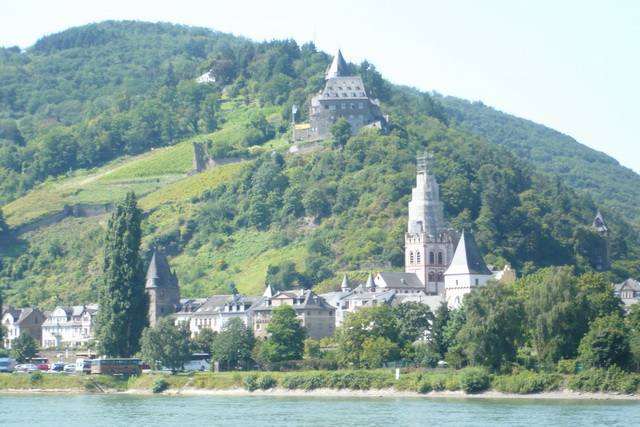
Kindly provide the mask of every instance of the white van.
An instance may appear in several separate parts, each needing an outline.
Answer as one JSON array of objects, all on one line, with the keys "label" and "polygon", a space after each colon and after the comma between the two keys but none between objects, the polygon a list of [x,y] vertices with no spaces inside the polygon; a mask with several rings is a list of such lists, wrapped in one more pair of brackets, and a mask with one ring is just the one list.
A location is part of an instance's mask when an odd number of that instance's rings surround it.
[{"label": "white van", "polygon": [[91,365],[92,359],[78,358],[75,365],[76,366],[75,371],[76,372],[81,373],[83,372],[88,374],[91,370]]},{"label": "white van", "polygon": [[206,371],[210,370],[210,354],[193,354],[190,361],[185,364],[182,371]]}]

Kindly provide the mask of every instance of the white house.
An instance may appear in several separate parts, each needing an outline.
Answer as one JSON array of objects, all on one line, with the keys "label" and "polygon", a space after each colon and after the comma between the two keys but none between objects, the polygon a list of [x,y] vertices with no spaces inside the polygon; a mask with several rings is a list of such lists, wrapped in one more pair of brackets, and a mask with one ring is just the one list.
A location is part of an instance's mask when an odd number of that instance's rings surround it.
[{"label": "white house", "polygon": [[42,347],[55,347],[59,346],[74,347],[79,347],[86,346],[94,337],[94,333],[93,329],[98,308],[98,304],[92,304],[88,305],[68,306],[58,306],[47,318],[42,325]]}]

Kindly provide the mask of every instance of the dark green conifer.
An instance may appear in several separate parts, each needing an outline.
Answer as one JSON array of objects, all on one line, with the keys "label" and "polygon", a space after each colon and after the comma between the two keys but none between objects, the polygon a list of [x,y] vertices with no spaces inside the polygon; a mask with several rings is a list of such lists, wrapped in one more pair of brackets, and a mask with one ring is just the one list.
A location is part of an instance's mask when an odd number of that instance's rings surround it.
[{"label": "dark green conifer", "polygon": [[100,353],[107,356],[130,357],[139,350],[139,342],[143,329],[148,326],[148,311],[149,303],[148,296],[145,292],[145,276],[143,263],[139,251],[141,239],[141,212],[137,206],[135,194],[130,191],[123,202],[117,204],[108,223],[105,238],[103,274],[98,297],[99,307],[96,323],[96,336]]}]

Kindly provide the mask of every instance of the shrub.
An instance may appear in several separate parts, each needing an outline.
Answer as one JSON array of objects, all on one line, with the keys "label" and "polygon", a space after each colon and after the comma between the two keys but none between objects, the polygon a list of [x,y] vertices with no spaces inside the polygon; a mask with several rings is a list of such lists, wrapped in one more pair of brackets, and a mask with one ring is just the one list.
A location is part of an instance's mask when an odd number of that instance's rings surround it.
[{"label": "shrub", "polygon": [[524,394],[535,393],[543,391],[556,389],[560,383],[561,378],[558,374],[540,373],[529,371],[523,371],[517,374],[506,376],[502,376],[493,381],[492,387],[503,393]]},{"label": "shrub", "polygon": [[418,383],[416,390],[419,393],[426,393],[432,390],[431,382],[430,381],[428,377],[423,377]]},{"label": "shrub", "polygon": [[257,379],[256,386],[262,390],[266,390],[272,388],[276,386],[277,382],[271,375],[267,373],[261,376]]},{"label": "shrub", "polygon": [[251,392],[256,390],[258,387],[257,382],[258,378],[257,374],[252,372],[245,376],[243,383],[243,385],[244,389]]},{"label": "shrub", "polygon": [[575,374],[576,372],[577,359],[568,359],[566,360],[562,360],[558,361],[556,368],[556,372],[563,374]]},{"label": "shrub", "polygon": [[632,376],[626,373],[616,366],[613,366],[607,369],[597,369],[593,368],[582,372],[570,379],[568,386],[572,390],[588,392],[612,392],[610,391],[625,392],[633,388],[634,378],[637,378],[637,375]]},{"label": "shrub", "polygon": [[483,368],[477,367],[469,367],[462,370],[460,374],[460,387],[467,393],[472,393],[485,390],[489,387],[491,378],[487,371]]},{"label": "shrub", "polygon": [[168,389],[170,385],[165,376],[159,376],[155,378],[154,378],[152,382],[151,389],[153,393],[160,393]]},{"label": "shrub", "polygon": [[30,375],[29,380],[31,384],[34,384],[41,380],[43,378],[43,374],[38,370],[37,370]]}]

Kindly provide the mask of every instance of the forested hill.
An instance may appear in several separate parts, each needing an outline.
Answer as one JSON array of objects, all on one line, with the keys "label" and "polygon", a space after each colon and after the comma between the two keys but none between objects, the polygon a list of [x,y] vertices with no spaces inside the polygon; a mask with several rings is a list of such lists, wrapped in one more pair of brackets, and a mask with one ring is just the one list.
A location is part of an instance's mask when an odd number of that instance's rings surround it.
[{"label": "forested hill", "polygon": [[622,213],[637,226],[640,226],[640,175],[629,169],[620,165],[616,160],[604,153],[593,150],[581,144],[569,136],[539,124],[498,111],[479,102],[474,102],[452,97],[437,97],[444,106],[447,114],[453,118],[462,126],[480,137],[507,148],[517,156],[530,162],[540,170],[557,176],[564,182],[573,187],[590,193],[598,203],[605,205]]},{"label": "forested hill", "polygon": [[[331,57],[310,43],[299,46],[291,39],[258,43],[206,29],[162,24],[111,21],[71,29],[42,39],[24,53],[16,48],[0,48],[0,286],[6,302],[24,306],[74,304],[96,301],[95,288],[101,268],[103,226],[106,216],[68,218],[37,230],[16,234],[7,233],[5,223],[14,230],[77,204],[103,204],[121,200],[127,191],[135,190],[144,213],[142,250],[147,258],[154,247],[163,247],[178,275],[184,297],[204,297],[234,288],[251,295],[261,294],[267,282],[277,289],[300,287],[327,290],[339,285],[343,273],[348,272],[354,282],[364,281],[370,271],[403,267],[407,208],[416,174],[416,155],[426,150],[433,153],[447,221],[457,230],[473,230],[487,262],[501,267],[508,262],[522,275],[550,265],[575,265],[578,272],[588,271],[601,253],[603,238],[590,227],[597,208],[602,208],[612,231],[612,267],[605,280],[615,281],[638,275],[636,234],[625,217],[632,207],[614,210],[597,202],[574,186],[536,169],[533,164],[459,125],[465,121],[429,94],[391,84],[367,61],[352,66],[362,76],[368,92],[379,99],[392,124],[389,136],[370,129],[343,142],[327,140],[311,150],[290,155],[291,109],[298,104],[301,121],[307,117],[309,101],[321,86]],[[211,155],[246,159],[190,177],[193,141],[203,143]],[[196,83],[196,77],[209,70],[216,82]]]}]

